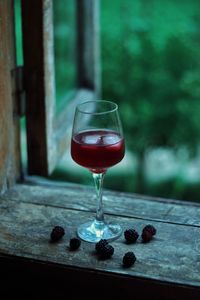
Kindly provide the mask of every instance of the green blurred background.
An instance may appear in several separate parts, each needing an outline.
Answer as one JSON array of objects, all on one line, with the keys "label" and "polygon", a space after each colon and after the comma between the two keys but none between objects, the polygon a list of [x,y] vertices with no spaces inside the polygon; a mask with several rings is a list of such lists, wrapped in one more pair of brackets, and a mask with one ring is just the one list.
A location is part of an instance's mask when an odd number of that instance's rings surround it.
[{"label": "green blurred background", "polygon": [[[199,149],[200,133],[200,13],[198,0],[114,0],[100,0],[101,59],[102,77],[102,98],[118,102],[126,141],[126,157],[118,166],[111,168],[105,178],[105,187],[117,190],[186,200],[200,201],[200,153]],[[62,101],[66,103],[70,98],[76,86],[76,53],[75,49],[76,33],[76,16],[74,0],[54,0],[55,52],[57,111]],[[63,180],[93,185],[91,174],[87,171],[73,163],[68,149],[65,156],[59,163],[51,178],[55,180]],[[21,55],[19,50],[18,62],[22,62]],[[16,3],[16,12],[18,5],[19,0]]]}]

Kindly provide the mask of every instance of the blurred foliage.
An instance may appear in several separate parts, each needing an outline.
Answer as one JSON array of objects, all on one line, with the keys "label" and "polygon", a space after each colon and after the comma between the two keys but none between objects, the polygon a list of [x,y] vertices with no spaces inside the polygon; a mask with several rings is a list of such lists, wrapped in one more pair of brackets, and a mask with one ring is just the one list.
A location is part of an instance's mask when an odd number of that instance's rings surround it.
[{"label": "blurred foliage", "polygon": [[[128,145],[133,151],[142,152],[148,147],[165,146],[174,146],[185,145],[194,150],[198,145],[200,130],[200,123],[195,121],[195,115],[200,118],[198,73],[200,75],[200,54],[199,50],[200,46],[193,40],[191,35],[184,39],[179,36],[179,32],[175,32],[167,38],[162,48],[158,48],[152,36],[151,28],[148,28],[148,22],[143,30],[134,29],[131,23],[123,22],[123,18],[120,21],[122,29],[118,33],[118,37],[113,38],[111,25],[103,29],[102,55],[103,59],[103,92],[104,98],[115,99],[120,105],[123,122],[127,136],[127,141]],[[122,1],[116,0],[115,5],[123,6],[124,3],[129,4],[128,9],[134,11],[134,6],[132,1]],[[171,10],[179,10],[179,5],[171,1],[164,1],[172,4]],[[110,2],[103,1],[103,5],[107,6],[107,11]],[[134,45],[137,41],[137,51],[134,52]],[[145,7],[146,1],[133,1],[142,3]],[[112,15],[112,6],[110,5],[110,15]],[[185,15],[185,22],[190,22]],[[140,21],[145,23],[145,18]],[[149,1],[154,3],[160,1]],[[125,18],[126,12],[123,13]]]},{"label": "blurred foliage", "polygon": [[22,32],[21,15],[21,0],[15,0],[14,3],[14,15],[15,27],[16,45],[16,62],[17,66],[19,66],[23,65],[23,55],[22,38]]},{"label": "blurred foliage", "polygon": [[145,181],[145,154],[150,149],[158,147],[172,147],[175,151],[182,147],[186,147],[191,155],[195,155],[199,148],[200,126],[200,103],[199,99],[200,93],[199,83],[200,67],[200,14],[198,14],[198,1],[175,1],[168,0],[162,1],[162,6],[159,0],[141,1],[117,0],[113,2],[102,0],[102,43],[103,99],[112,99],[119,103],[121,115],[123,122],[127,147],[137,155],[138,159],[137,186],[135,191],[144,193],[148,190]]}]

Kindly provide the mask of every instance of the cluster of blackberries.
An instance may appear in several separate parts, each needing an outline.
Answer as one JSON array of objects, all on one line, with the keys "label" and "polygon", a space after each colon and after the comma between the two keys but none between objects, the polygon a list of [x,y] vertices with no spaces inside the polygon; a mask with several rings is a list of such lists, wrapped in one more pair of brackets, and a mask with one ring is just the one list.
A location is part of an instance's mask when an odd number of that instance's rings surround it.
[{"label": "cluster of blackberries", "polygon": [[101,239],[100,241],[96,243],[95,248],[96,252],[100,258],[105,259],[111,258],[111,257],[114,253],[114,247],[110,245],[106,239]]},{"label": "cluster of blackberries", "polygon": [[[150,241],[156,233],[156,230],[154,226],[149,224],[143,228],[141,236],[143,242],[146,243]],[[135,243],[137,240],[139,236],[138,232],[136,230],[132,229],[128,229],[124,231],[124,235],[125,239],[128,244]]]},{"label": "cluster of blackberries", "polygon": [[[50,236],[50,242],[57,242],[64,236],[65,232],[64,228],[60,226],[55,226],[52,230]],[[75,237],[73,238],[71,238],[69,244],[69,249],[72,251],[76,250],[80,247],[81,243],[80,239],[79,239]]]},{"label": "cluster of blackberries", "polygon": [[[111,257],[114,253],[114,247],[110,245],[106,239],[101,239],[100,241],[96,243],[95,248],[97,255],[101,258],[106,259],[111,258]],[[128,267],[132,266],[135,262],[136,261],[136,257],[134,253],[132,252],[128,252],[124,254],[122,261],[124,267]]]},{"label": "cluster of blackberries", "polygon": [[[108,243],[109,242],[105,239],[101,239],[100,241],[95,244],[95,249],[98,256],[102,259],[106,259],[111,258],[114,253],[114,247]],[[148,224],[143,228],[141,236],[143,242],[146,243],[150,241],[156,233],[156,228],[152,225]],[[52,230],[50,236],[50,241],[52,242],[56,242],[60,240],[64,235],[65,234],[65,230],[60,226],[55,226]],[[137,231],[133,229],[126,229],[124,232],[124,236],[126,241],[128,244],[134,243],[138,240],[139,235]],[[132,266],[135,262],[136,261],[136,257],[134,253],[130,251],[124,254],[122,261],[124,267],[128,267]],[[75,237],[70,239],[69,246],[69,250],[73,251],[77,250],[80,246],[81,244],[81,240]]]}]

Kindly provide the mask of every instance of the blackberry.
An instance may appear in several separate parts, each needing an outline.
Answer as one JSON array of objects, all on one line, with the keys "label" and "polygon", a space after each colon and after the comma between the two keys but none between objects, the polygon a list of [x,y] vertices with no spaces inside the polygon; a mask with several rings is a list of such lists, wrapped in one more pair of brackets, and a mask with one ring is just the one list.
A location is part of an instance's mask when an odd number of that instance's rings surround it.
[{"label": "blackberry", "polygon": [[61,239],[65,233],[65,231],[63,227],[59,226],[55,226],[52,230],[50,237],[52,242],[55,242]]},{"label": "blackberry", "polygon": [[108,241],[105,239],[101,239],[100,241],[96,243],[95,248],[98,254],[99,253],[100,254],[101,253],[103,248],[104,248],[104,246],[108,245]]},{"label": "blackberry", "polygon": [[143,228],[143,231],[147,231],[146,230],[150,232],[153,236],[156,235],[157,230],[156,229],[153,225],[149,224],[147,225]]},{"label": "blackberry", "polygon": [[106,259],[110,258],[114,253],[114,247],[109,244],[107,244],[103,246],[100,253],[99,254],[101,258]]},{"label": "blackberry", "polygon": [[80,246],[81,244],[81,240],[77,238],[71,238],[70,241],[70,250],[75,251],[73,250],[77,250]]},{"label": "blackberry", "polygon": [[136,257],[134,253],[132,252],[127,252],[123,257],[123,265],[124,267],[128,267],[132,266],[135,262],[136,261]]},{"label": "blackberry", "polygon": [[153,237],[152,233],[151,232],[147,230],[143,230],[142,235],[142,239],[144,243],[146,243],[150,241]]},{"label": "blackberry", "polygon": [[138,232],[136,230],[132,229],[128,229],[124,231],[124,236],[126,240],[126,242],[130,244],[131,243],[132,243],[136,242],[139,236]]}]

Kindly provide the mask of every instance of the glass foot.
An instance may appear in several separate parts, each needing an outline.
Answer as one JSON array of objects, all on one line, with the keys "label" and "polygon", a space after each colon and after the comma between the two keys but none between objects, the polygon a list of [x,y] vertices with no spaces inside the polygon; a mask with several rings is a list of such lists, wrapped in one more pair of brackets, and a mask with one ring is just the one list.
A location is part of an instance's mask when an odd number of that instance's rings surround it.
[{"label": "glass foot", "polygon": [[95,243],[102,239],[105,239],[109,241],[117,239],[121,234],[122,233],[122,229],[120,225],[116,224],[107,224],[103,222],[101,222],[94,220],[96,221],[91,221],[83,224],[78,227],[77,232],[78,235],[81,239],[86,241],[89,242]]}]

